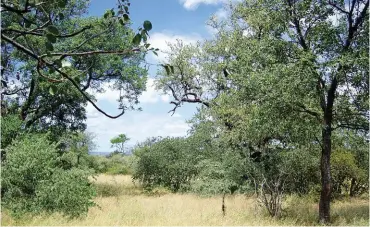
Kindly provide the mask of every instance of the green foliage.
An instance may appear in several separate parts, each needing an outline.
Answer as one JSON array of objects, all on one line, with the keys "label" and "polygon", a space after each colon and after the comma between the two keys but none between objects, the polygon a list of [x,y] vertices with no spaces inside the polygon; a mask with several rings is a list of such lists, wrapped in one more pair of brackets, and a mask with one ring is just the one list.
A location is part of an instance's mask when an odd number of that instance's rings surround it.
[{"label": "green foliage", "polygon": [[[148,32],[152,27],[151,21],[146,21],[137,33],[140,37],[139,43],[133,42],[135,31],[130,28],[129,5],[128,0],[119,0],[117,8],[110,9],[103,17],[89,17],[85,15],[88,7],[88,2],[81,0],[73,0],[69,1],[55,0],[44,2],[24,1],[2,2],[3,9],[1,30],[3,35],[1,55],[3,55],[1,79],[5,86],[2,99],[17,106],[17,112],[25,123],[25,127],[38,132],[52,131],[57,142],[62,134],[67,131],[83,131],[86,127],[86,105],[94,103],[96,93],[114,90],[121,94],[117,96],[118,108],[122,110],[122,114],[129,109],[136,109],[139,102],[138,97],[145,90],[147,71],[142,65],[147,48],[138,46],[142,37],[147,45]],[[112,116],[93,105],[100,112],[111,118],[115,118],[120,116]],[[17,80],[17,86],[8,86],[8,82]]]},{"label": "green foliage", "polygon": [[55,169],[51,177],[51,178],[36,187],[37,206],[49,212],[60,212],[71,217],[76,217],[83,214],[87,214],[89,207],[94,206],[95,204],[92,199],[95,197],[96,193],[90,182],[89,177],[93,174],[88,171],[76,168],[73,168],[69,170]]},{"label": "green foliage", "polygon": [[22,122],[17,115],[13,114],[9,114],[11,115],[3,116],[1,118],[1,148],[4,149],[9,145],[11,144],[13,140],[17,138],[21,131],[21,128]]},{"label": "green foliage", "polygon": [[123,155],[120,153],[116,153],[118,154],[114,154],[107,157],[97,156],[89,156],[90,160],[89,166],[94,169],[96,173],[103,173],[115,175],[121,174],[125,175],[132,174],[134,170],[137,161],[137,157],[136,157],[132,155]]},{"label": "green foliage", "polygon": [[190,181],[197,171],[195,165],[197,162],[198,157],[193,154],[192,146],[183,138],[165,138],[151,144],[137,147],[134,152],[138,159],[136,166],[134,170],[133,178],[143,184],[144,187],[151,188],[158,186],[166,187],[173,191],[186,190],[189,186]]},{"label": "green foliage", "polygon": [[[210,114],[218,126],[223,141],[235,151],[243,153],[243,145],[252,153],[275,159],[283,164],[271,165],[272,172],[262,167],[255,171],[265,174],[264,179],[274,178],[280,174],[285,175],[286,166],[292,164],[295,170],[300,166],[309,166],[302,170],[305,174],[311,170],[312,162],[302,163],[283,163],[290,158],[271,155],[271,149],[274,153],[289,152],[307,150],[322,150],[321,172],[322,176],[322,189],[320,207],[320,220],[328,222],[330,214],[329,206],[330,202],[330,163],[331,145],[335,140],[331,137],[336,131],[345,130],[364,135],[368,134],[369,87],[368,54],[369,22],[368,1],[355,1],[349,3],[345,1],[277,1],[263,0],[259,1],[247,0],[230,7],[230,17],[223,22],[211,21],[212,26],[218,31],[213,40],[209,40],[195,45],[185,45],[180,42],[175,45],[171,45],[168,64],[158,73],[157,88],[173,96],[175,106],[174,110],[185,102],[192,103],[200,103],[210,109]],[[170,73],[169,65],[175,66],[175,73]],[[310,176],[307,182],[317,182]],[[312,160],[318,161],[315,156]],[[338,19],[333,21],[334,16]]]},{"label": "green foliage", "polygon": [[89,207],[93,205],[94,190],[91,186],[88,178],[92,173],[85,169],[72,168],[67,170],[61,168],[62,164],[57,151],[57,144],[48,142],[47,135],[26,135],[25,137],[12,143],[6,150],[7,154],[7,158],[2,164],[2,204],[4,208],[10,211],[15,215],[20,215],[24,213],[55,212],[60,212],[68,216],[75,217],[86,213]]},{"label": "green foliage", "polygon": [[333,196],[337,196],[341,194],[359,194],[364,191],[369,187],[365,185],[360,185],[365,188],[360,188],[355,189],[357,181],[363,182],[366,178],[366,170],[362,169],[357,166],[355,156],[354,154],[344,150],[335,150],[332,155],[332,172],[333,192],[336,194]]},{"label": "green foliage", "polygon": [[214,156],[204,160],[200,161],[197,167],[199,170],[199,174],[192,180],[191,185],[191,190],[197,193],[205,195],[214,195],[227,193],[231,194],[235,192],[239,189],[239,192],[244,192],[240,190],[242,190],[242,186],[246,186],[246,179],[242,179],[246,172],[245,165],[245,161],[241,156],[234,152],[224,152],[219,149],[218,154],[215,152]]},{"label": "green foliage", "polygon": [[114,147],[116,149],[115,152],[120,153],[125,153],[125,148],[124,146],[126,142],[130,140],[125,134],[121,134],[116,137],[115,137],[110,140],[111,144],[111,147]]}]

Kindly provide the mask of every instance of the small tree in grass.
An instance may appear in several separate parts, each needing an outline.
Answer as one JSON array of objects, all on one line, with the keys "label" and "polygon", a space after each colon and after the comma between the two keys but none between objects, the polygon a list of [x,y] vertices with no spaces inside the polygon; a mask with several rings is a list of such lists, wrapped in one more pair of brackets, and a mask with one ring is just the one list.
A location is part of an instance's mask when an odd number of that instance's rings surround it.
[{"label": "small tree in grass", "polygon": [[115,148],[115,153],[120,153],[124,154],[125,152],[125,146],[124,146],[126,142],[130,140],[125,134],[121,134],[116,137],[115,137],[110,140],[112,149],[113,148]]}]

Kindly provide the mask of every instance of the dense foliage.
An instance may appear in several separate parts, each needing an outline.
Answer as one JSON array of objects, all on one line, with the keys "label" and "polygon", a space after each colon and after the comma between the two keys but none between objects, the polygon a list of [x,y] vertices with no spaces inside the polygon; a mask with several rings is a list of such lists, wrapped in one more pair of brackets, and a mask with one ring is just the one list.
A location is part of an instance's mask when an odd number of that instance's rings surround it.
[{"label": "dense foliage", "polygon": [[38,135],[25,135],[19,138],[6,148],[7,154],[6,160],[2,164],[2,177],[1,181],[2,201],[3,208],[10,210],[13,214],[18,215],[29,212],[60,212],[66,215],[74,217],[86,213],[89,207],[93,205],[94,189],[90,186],[90,182],[88,178],[91,174],[90,170],[81,168],[73,167],[65,169],[65,164],[63,163],[64,155],[58,156],[57,144],[53,143],[48,140],[47,135]]},{"label": "dense foliage", "polygon": [[[186,137],[151,138],[137,145],[131,155],[126,154],[125,144],[129,139],[124,133],[110,140],[115,152],[109,157],[93,157],[88,154],[94,147],[91,135],[85,133],[86,107],[90,103],[97,111],[110,118],[118,118],[128,110],[138,109],[139,97],[145,89],[147,70],[143,65],[146,53],[157,49],[149,48],[148,37],[153,24],[146,20],[137,32],[130,28],[129,0],[118,0],[118,9],[107,10],[103,17],[86,17],[88,2],[80,0],[60,0],[44,1],[2,1],[1,40],[1,118],[2,206],[15,214],[31,212],[60,212],[73,217],[86,213],[93,204],[94,190],[89,180],[93,173],[129,174],[147,190],[163,187],[175,192],[192,192],[208,195],[242,193],[254,194],[271,216],[280,217],[283,213],[282,202],[286,194],[313,195],[319,202],[319,221],[330,223],[330,201],[342,196],[356,196],[369,190],[369,155],[368,151],[369,115],[369,0],[342,1],[246,0],[230,5],[227,18],[221,21],[211,17],[210,25],[217,31],[213,39],[187,45],[180,41],[171,45],[167,61],[159,71],[155,83],[157,89],[172,96],[173,113],[186,102],[200,105],[197,113],[189,122],[191,128]],[[113,116],[98,107],[96,103],[97,93],[113,90],[120,92],[117,98],[120,114]]]},{"label": "dense foliage", "polygon": [[194,154],[192,148],[193,148],[191,144],[183,138],[165,138],[153,143],[145,143],[134,150],[134,155],[138,157],[138,161],[136,165],[135,171],[133,178],[143,184],[144,187],[162,186],[167,187],[173,191],[185,190],[189,185],[190,181],[195,174],[197,170],[194,164],[196,163],[200,156]]},{"label": "dense foliage", "polygon": [[[365,139],[369,129],[369,72],[368,68],[369,56],[369,16],[368,11],[369,1],[296,1],[286,0],[262,1],[244,1],[230,7],[229,16],[225,21],[217,21],[214,17],[209,23],[217,31],[214,39],[193,45],[185,45],[181,42],[171,46],[171,52],[162,72],[158,74],[157,87],[173,96],[174,111],[185,102],[198,103],[209,109],[210,115],[218,125],[222,138],[236,151],[247,150],[258,156],[269,157],[272,149],[300,152],[302,150],[321,151],[318,163],[321,176],[321,190],[319,208],[319,218],[321,222],[330,222],[330,204],[333,178],[331,168],[331,157],[336,142],[334,138],[336,133],[353,133]],[[286,162],[285,158],[276,160]]]}]

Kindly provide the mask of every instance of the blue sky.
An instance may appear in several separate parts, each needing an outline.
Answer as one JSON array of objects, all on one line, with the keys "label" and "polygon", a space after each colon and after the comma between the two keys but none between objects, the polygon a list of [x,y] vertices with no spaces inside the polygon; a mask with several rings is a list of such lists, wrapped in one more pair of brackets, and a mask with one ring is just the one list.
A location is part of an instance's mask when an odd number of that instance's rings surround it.
[{"label": "blue sky", "polygon": [[[183,106],[177,109],[176,113],[172,116],[167,112],[174,107],[169,103],[171,97],[156,91],[153,87],[153,78],[157,70],[155,66],[151,66],[149,73],[149,79],[147,83],[147,90],[140,98],[140,105],[144,111],[131,111],[126,113],[118,119],[110,119],[97,112],[90,104],[87,108],[87,131],[96,135],[95,141],[98,147],[95,151],[104,152],[114,151],[110,146],[109,140],[120,133],[124,133],[131,139],[127,144],[131,146],[152,136],[185,136],[189,127],[186,121],[192,117],[196,111],[197,105],[189,104]],[[185,43],[195,43],[196,41],[211,38],[210,28],[206,24],[207,20],[214,14],[220,17],[224,16],[223,4],[229,2],[226,0],[131,0],[130,15],[133,24],[132,28],[135,30],[140,27],[144,20],[149,20],[153,23],[153,28],[150,32],[150,40],[151,46],[165,51],[167,47],[166,42],[173,42],[177,39],[181,39]],[[99,105],[107,112],[111,114],[118,113],[116,100],[119,94],[107,91],[106,93],[97,95]],[[116,0],[90,0],[89,16],[102,16],[106,10],[116,7]],[[164,61],[164,57],[160,53],[159,57],[152,55],[147,56],[147,61],[154,63],[158,63]]]}]

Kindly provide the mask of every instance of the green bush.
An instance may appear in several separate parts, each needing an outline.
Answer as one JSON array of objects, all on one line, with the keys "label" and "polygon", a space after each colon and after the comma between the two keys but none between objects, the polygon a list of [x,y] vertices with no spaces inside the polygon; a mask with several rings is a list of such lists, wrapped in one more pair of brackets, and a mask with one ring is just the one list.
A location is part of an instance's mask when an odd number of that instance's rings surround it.
[{"label": "green bush", "polygon": [[334,196],[345,195],[350,194],[352,189],[352,194],[360,194],[362,188],[356,187],[355,183],[362,180],[366,182],[366,170],[360,168],[356,163],[355,155],[348,151],[342,150],[338,150],[333,152],[332,157],[332,161],[331,168],[332,172],[333,194]]},{"label": "green bush", "polygon": [[188,189],[191,180],[196,174],[196,163],[199,156],[194,155],[193,149],[185,138],[166,138],[149,145],[149,144],[136,148],[135,154],[138,158],[133,176],[133,178],[141,183],[144,187],[153,188],[159,186],[165,187],[175,192],[181,190],[183,191]]},{"label": "green bush", "polygon": [[6,148],[7,158],[2,164],[2,202],[3,208],[8,209],[14,215],[20,215],[26,213],[32,212],[36,213],[41,212],[60,212],[68,216],[75,217],[86,213],[89,207],[93,205],[94,189],[89,182],[88,177],[92,174],[86,168],[85,170],[74,168],[67,170],[61,168],[60,157],[57,152],[55,144],[49,142],[46,135],[27,135],[20,140],[16,141]]}]

